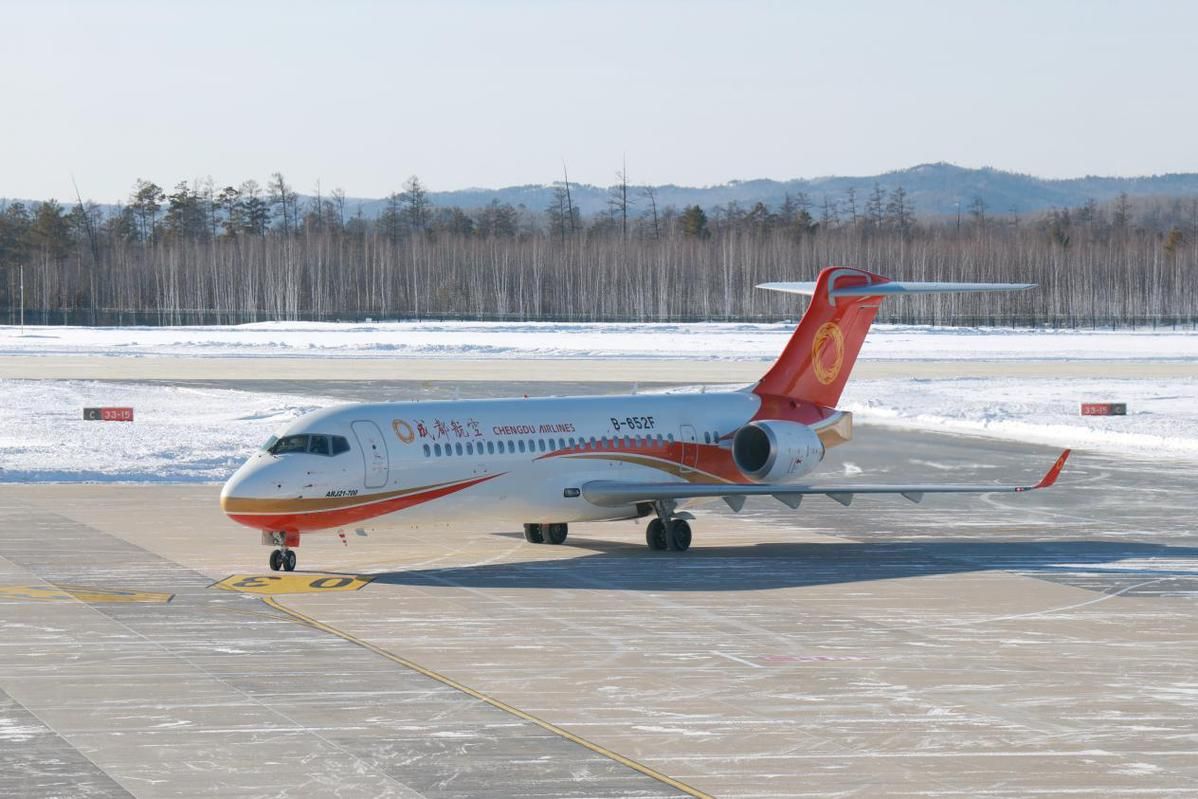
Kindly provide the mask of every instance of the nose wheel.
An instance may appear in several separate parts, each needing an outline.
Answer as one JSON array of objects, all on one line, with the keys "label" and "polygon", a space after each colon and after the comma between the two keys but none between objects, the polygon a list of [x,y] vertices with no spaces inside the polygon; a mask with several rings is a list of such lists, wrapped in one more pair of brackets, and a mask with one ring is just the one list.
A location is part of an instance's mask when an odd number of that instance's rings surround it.
[{"label": "nose wheel", "polygon": [[276,549],[272,551],[269,557],[269,566],[272,571],[284,570],[289,572],[295,569],[297,561],[295,551],[285,547],[280,549]]}]

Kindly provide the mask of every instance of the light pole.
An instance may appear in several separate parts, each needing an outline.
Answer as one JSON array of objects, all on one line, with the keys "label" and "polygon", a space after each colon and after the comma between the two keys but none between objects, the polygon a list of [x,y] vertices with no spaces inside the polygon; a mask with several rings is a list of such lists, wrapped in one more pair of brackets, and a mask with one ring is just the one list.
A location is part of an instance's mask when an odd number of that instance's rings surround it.
[{"label": "light pole", "polygon": [[22,263],[19,268],[20,315],[20,327],[21,333],[23,336],[24,320],[24,291],[23,276],[24,264]]}]

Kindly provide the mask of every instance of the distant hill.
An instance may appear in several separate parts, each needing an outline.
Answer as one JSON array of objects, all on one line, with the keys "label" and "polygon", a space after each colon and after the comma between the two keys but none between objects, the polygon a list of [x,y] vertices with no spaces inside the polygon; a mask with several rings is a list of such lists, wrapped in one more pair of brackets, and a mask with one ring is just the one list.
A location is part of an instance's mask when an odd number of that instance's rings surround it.
[{"label": "distant hill", "polygon": [[[1102,204],[1125,192],[1131,196],[1167,196],[1198,195],[1198,172],[1127,178],[1093,176],[1052,180],[989,168],[972,169],[945,163],[932,163],[877,175],[859,176],[835,176],[781,181],[768,179],[743,180],[715,186],[688,187],[669,184],[655,187],[658,207],[698,205],[708,209],[734,201],[747,208],[760,201],[777,208],[787,194],[805,193],[817,210],[825,197],[842,202],[851,188],[856,190],[859,210],[876,182],[888,191],[902,185],[919,214],[955,214],[958,201],[963,213],[976,196],[982,199],[991,213],[1031,212],[1058,207],[1077,207],[1092,199]],[[467,209],[480,208],[496,200],[540,212],[552,202],[553,186],[532,184],[494,189],[473,188],[429,194],[437,206],[456,206]],[[586,216],[607,209],[608,188],[586,184],[571,184],[572,199]],[[364,216],[377,216],[386,202],[380,199],[352,199],[350,208],[361,204]],[[632,193],[637,210],[647,209],[647,203],[636,190]]]},{"label": "distant hill", "polygon": [[[854,188],[860,213],[875,182],[888,192],[901,185],[918,215],[953,215],[959,206],[963,214],[974,199],[980,196],[990,213],[1025,213],[1063,207],[1078,207],[1091,199],[1102,204],[1124,192],[1133,197],[1168,196],[1198,196],[1198,173],[1180,173],[1128,178],[1092,176],[1067,179],[1047,179],[989,168],[972,169],[941,162],[921,165],[876,175],[858,176],[834,176],[794,180],[751,179],[704,187],[688,187],[669,184],[655,187],[658,209],[698,205],[708,210],[734,201],[747,210],[759,201],[777,209],[787,195],[806,194],[812,204],[812,213],[817,217],[824,198],[841,203]],[[477,209],[496,201],[542,213],[553,200],[553,185],[530,184],[493,189],[473,188],[429,193],[435,206]],[[608,187],[571,183],[572,200],[587,217],[608,209]],[[386,207],[385,198],[347,198],[346,209],[373,219]],[[629,186],[634,213],[646,212],[648,203],[637,186]]]}]

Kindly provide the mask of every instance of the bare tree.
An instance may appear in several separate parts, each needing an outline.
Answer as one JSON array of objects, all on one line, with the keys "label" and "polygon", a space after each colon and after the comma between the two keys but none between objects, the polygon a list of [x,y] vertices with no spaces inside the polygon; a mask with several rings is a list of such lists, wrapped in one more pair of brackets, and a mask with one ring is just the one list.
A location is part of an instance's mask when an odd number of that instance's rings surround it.
[{"label": "bare tree", "polygon": [[627,224],[630,205],[626,169],[626,165],[616,173],[618,183],[609,189],[608,203],[613,219],[618,219],[622,237],[627,239]]},{"label": "bare tree", "polygon": [[660,239],[660,230],[656,196],[656,188],[647,185],[641,188],[641,195],[649,201],[653,228],[653,236],[655,240]]}]

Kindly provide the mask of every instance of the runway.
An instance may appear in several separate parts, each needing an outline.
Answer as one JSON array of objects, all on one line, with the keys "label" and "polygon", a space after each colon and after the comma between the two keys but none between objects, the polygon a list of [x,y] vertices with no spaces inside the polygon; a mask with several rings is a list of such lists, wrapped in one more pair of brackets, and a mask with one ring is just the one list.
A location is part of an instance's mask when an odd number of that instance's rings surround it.
[{"label": "runway", "polygon": [[[1168,464],[1076,454],[1057,488],[1037,495],[927,498],[923,504],[860,496],[849,509],[818,497],[796,512],[762,498],[735,516],[720,502],[697,512],[694,549],[681,556],[647,551],[640,524],[576,525],[564,547],[527,545],[516,531],[456,527],[379,530],[364,538],[311,537],[300,550],[299,593],[254,594],[271,576],[255,535],[223,519],[213,486],[3,485],[0,493],[0,796],[424,796],[428,797],[803,796],[1192,796],[1198,792],[1198,621],[1198,540],[1189,517],[1198,495],[1191,475]],[[1042,447],[862,427],[853,445],[832,452],[822,473],[834,478],[886,481],[920,477],[966,481],[1038,476],[1057,454]],[[372,386],[345,384],[346,399]]]}]

